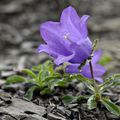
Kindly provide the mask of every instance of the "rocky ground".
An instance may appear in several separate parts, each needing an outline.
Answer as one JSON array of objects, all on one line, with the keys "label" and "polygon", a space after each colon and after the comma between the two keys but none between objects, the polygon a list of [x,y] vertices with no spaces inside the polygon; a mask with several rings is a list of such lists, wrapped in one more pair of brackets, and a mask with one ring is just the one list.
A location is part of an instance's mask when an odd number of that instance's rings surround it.
[{"label": "rocky ground", "polygon": [[[39,34],[39,24],[45,21],[50,20],[59,20],[59,16],[62,10],[69,5],[74,6],[78,11],[80,15],[89,14],[91,17],[88,24],[89,28],[89,33],[92,40],[99,39],[99,48],[102,48],[105,54],[112,56],[112,62],[107,65],[106,67],[110,73],[119,73],[120,71],[120,15],[119,13],[120,9],[119,4],[120,6],[120,0],[68,0],[26,0],[0,0],[0,87],[3,84],[5,79],[9,76],[15,74],[14,69],[17,68],[31,67],[32,65],[36,65],[40,63],[40,62],[49,57],[45,54],[39,55],[36,51],[39,44],[43,42]],[[19,105],[18,105],[17,98],[13,98],[12,100],[11,96],[6,98],[0,97],[0,106],[8,106],[7,108],[1,107],[0,110],[1,120],[12,120],[16,119],[21,120],[40,120],[44,119],[57,120],[69,119],[74,120],[97,120],[95,119],[102,120],[116,120],[120,119],[111,115],[111,118],[109,113],[103,112],[100,110],[93,111],[91,112],[87,112],[83,109],[76,107],[78,105],[74,105],[70,108],[61,108],[64,107],[59,103],[55,102],[54,104],[48,104],[50,99],[46,100],[47,105],[42,105],[37,102],[37,107],[31,103],[24,101],[27,107],[26,106],[26,110],[21,109],[21,107],[16,110],[16,106],[20,106],[22,106],[23,102],[21,99]],[[116,94],[118,100],[120,98],[119,94],[120,92],[120,87],[114,89],[112,93]],[[63,111],[65,109],[65,114],[69,114],[61,116],[59,111]],[[5,92],[5,97],[7,93],[1,89],[0,96]],[[30,110],[29,106],[31,106],[34,108],[33,111],[28,111]],[[45,113],[45,107],[47,107],[48,114]],[[54,97],[49,98],[54,100],[59,97]],[[16,111],[14,115],[11,111],[11,109]],[[81,104],[82,108],[85,108],[85,104]],[[39,97],[38,102],[42,101]],[[22,116],[24,118],[19,118],[18,116]],[[40,113],[38,109],[42,109]],[[69,116],[71,116],[67,118],[63,116]],[[72,108],[74,112],[71,113]],[[71,117],[76,115],[78,117]],[[100,111],[101,115],[98,116]],[[71,114],[75,113],[75,115]],[[45,116],[41,117],[38,116]],[[23,92],[25,91],[20,91]],[[20,93],[23,94],[25,93]]]}]

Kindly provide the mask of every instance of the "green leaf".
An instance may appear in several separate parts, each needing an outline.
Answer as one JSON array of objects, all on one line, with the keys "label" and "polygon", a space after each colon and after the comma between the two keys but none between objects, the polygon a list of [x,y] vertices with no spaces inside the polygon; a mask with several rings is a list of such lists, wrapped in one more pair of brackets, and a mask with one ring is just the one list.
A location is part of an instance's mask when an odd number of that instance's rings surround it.
[{"label": "green leaf", "polygon": [[68,86],[69,83],[67,81],[63,80],[58,80],[58,83],[57,81],[56,86],[64,87]]},{"label": "green leaf", "polygon": [[93,86],[89,84],[84,84],[94,93],[96,93],[96,91],[94,87],[95,86]]},{"label": "green leaf", "polygon": [[79,95],[77,101],[85,100],[89,99],[90,95],[81,95],[80,97]]},{"label": "green leaf", "polygon": [[69,79],[73,80],[76,79],[81,82],[83,82],[91,84],[94,82],[92,80],[85,77],[79,74],[73,74],[75,75],[71,75]]},{"label": "green leaf", "polygon": [[99,63],[100,64],[104,66],[112,61],[112,57],[107,55],[103,55],[100,60]]},{"label": "green leaf", "polygon": [[109,77],[106,79],[105,78],[105,82],[103,84],[99,85],[99,90],[100,88],[101,94],[103,92],[112,86],[116,86],[120,85],[120,74],[113,74],[113,75]]},{"label": "green leaf", "polygon": [[55,78],[53,79],[52,79],[47,82],[46,82],[49,88],[53,89],[54,87],[59,86],[60,86],[59,83],[60,80],[61,82],[61,77],[60,79],[56,78]]},{"label": "green leaf", "polygon": [[61,73],[61,72],[65,74],[66,72],[66,67],[71,64],[67,62],[63,63],[62,65],[58,66],[55,68],[55,72]]},{"label": "green leaf", "polygon": [[79,97],[68,95],[67,95],[63,97],[62,100],[64,103],[64,104],[68,104],[76,102]]},{"label": "green leaf", "polygon": [[74,103],[74,102],[84,100],[89,98],[90,97],[86,95],[76,96],[67,95],[63,97],[62,98],[63,103],[67,105],[67,104]]},{"label": "green leaf", "polygon": [[107,109],[112,113],[117,116],[120,116],[120,107],[115,104],[111,101],[109,100],[111,99],[104,98],[102,99],[101,100],[102,104],[104,104]]},{"label": "green leaf", "polygon": [[50,80],[61,79],[61,76],[51,76],[46,78],[45,77],[44,81],[49,82]]},{"label": "green leaf", "polygon": [[48,69],[50,75],[52,76],[55,72],[53,68],[53,63],[50,62],[47,69]]},{"label": "green leaf", "polygon": [[42,95],[49,94],[52,92],[50,88],[44,88],[44,89],[40,91],[41,96]]},{"label": "green leaf", "polygon": [[33,98],[33,94],[36,89],[38,89],[38,86],[31,86],[33,87],[29,88],[24,97],[24,98],[28,100],[32,100]]},{"label": "green leaf", "polygon": [[120,85],[120,74],[114,74],[114,78],[113,83],[114,81],[113,85],[115,86]]},{"label": "green leaf", "polygon": [[34,66],[31,68],[31,70],[37,72],[41,71],[41,63],[40,65]]},{"label": "green leaf", "polygon": [[18,83],[25,82],[27,80],[25,78],[19,75],[15,75],[8,77],[6,81],[8,84],[13,83]]},{"label": "green leaf", "polygon": [[24,69],[21,71],[27,74],[32,77],[32,78],[37,79],[37,78],[36,74],[31,71],[32,70],[26,69]]},{"label": "green leaf", "polygon": [[87,102],[88,109],[91,109],[89,110],[96,108],[97,106],[96,99],[95,95],[94,95],[90,96],[90,97]]}]

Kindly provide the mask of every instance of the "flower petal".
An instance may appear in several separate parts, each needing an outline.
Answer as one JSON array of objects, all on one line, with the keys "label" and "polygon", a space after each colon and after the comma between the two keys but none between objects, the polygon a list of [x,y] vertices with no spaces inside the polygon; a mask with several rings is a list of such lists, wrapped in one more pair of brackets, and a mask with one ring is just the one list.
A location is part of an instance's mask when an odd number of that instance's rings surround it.
[{"label": "flower petal", "polygon": [[60,65],[60,64],[68,61],[73,58],[75,54],[74,53],[68,56],[59,55],[54,61],[56,65]]},{"label": "flower petal", "polygon": [[41,44],[38,48],[38,52],[41,53],[42,52],[46,52],[47,53],[53,57],[55,57],[55,59],[58,55],[58,53],[54,51],[50,48],[49,47],[48,45]]},{"label": "flower petal", "polygon": [[76,63],[81,63],[90,56],[91,51],[92,49],[90,45],[86,46],[86,43],[84,42],[82,43],[80,44],[82,45],[77,45],[76,43],[72,43],[70,47],[72,51],[76,52],[75,53],[75,57],[69,62]]},{"label": "flower petal", "polygon": [[83,38],[80,31],[80,18],[77,14],[76,10],[72,7],[71,6],[63,10],[60,21],[62,26],[63,26],[64,30],[64,34],[65,33],[69,34],[69,39],[74,42],[79,42],[77,41],[83,40]]},{"label": "flower petal", "polygon": [[94,53],[94,55],[92,59],[92,63],[95,64],[99,61],[101,56],[102,56],[102,50],[100,48],[98,51],[97,49]]},{"label": "flower petal", "polygon": [[79,64],[71,64],[66,67],[66,72],[70,74],[76,74],[81,72],[78,70]]},{"label": "flower petal", "polygon": [[103,83],[103,79],[100,77],[95,77],[95,81],[96,80],[101,83]]},{"label": "flower petal", "polygon": [[81,24],[80,30],[82,34],[83,37],[86,38],[88,34],[87,21],[89,17],[88,15],[85,15],[81,17],[81,19],[80,26]]},{"label": "flower petal", "polygon": [[69,45],[69,41],[65,41],[64,38],[64,36],[62,28],[60,23],[59,22],[55,22],[50,21],[46,22],[40,25],[40,32],[42,37],[47,44],[52,45],[50,44],[59,45],[57,44],[62,45],[67,47]]},{"label": "flower petal", "polygon": [[106,69],[102,66],[98,64],[94,65],[93,66],[94,72],[94,76],[102,76],[106,71]]},{"label": "flower petal", "polygon": [[77,13],[75,9],[72,7],[70,6],[65,9],[63,11],[61,15],[61,17],[60,22],[65,25],[68,25],[73,26],[79,30],[80,30],[80,18]]},{"label": "flower petal", "polygon": [[86,77],[91,79],[92,78],[91,75],[90,68],[88,64],[87,64],[81,68],[81,74]]},{"label": "flower petal", "polygon": [[56,52],[57,52],[62,55],[66,55],[64,56],[68,55],[72,54],[71,53],[69,49],[69,43],[70,45],[69,41],[66,41],[59,37],[61,36],[58,34],[62,34],[60,29],[60,25],[58,23],[54,22],[45,22],[47,23],[43,23],[40,28],[40,30],[42,37],[45,41],[49,47],[51,49]]},{"label": "flower petal", "polygon": [[[93,64],[94,77],[99,77],[103,75],[106,71],[106,69],[100,65],[99,64],[95,64],[94,66]],[[86,64],[83,68],[82,66],[82,72],[81,73],[82,75],[91,79],[92,78],[90,68],[88,63],[87,66]]]}]

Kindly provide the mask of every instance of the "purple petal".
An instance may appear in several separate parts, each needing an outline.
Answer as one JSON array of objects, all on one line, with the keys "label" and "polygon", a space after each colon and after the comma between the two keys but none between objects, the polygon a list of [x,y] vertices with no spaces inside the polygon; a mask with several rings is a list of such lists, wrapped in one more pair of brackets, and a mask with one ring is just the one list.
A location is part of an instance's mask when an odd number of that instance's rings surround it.
[{"label": "purple petal", "polygon": [[70,6],[65,9],[63,11],[61,15],[61,19],[60,20],[62,24],[66,26],[67,25],[69,25],[75,27],[75,29],[81,30],[80,29],[80,18],[77,13],[75,9],[72,7]]},{"label": "purple petal", "polygon": [[97,49],[94,53],[94,55],[92,59],[92,63],[95,64],[99,61],[101,56],[102,56],[102,50],[100,48],[98,51]]},{"label": "purple petal", "polygon": [[59,55],[54,61],[56,65],[60,65],[60,64],[68,61],[73,58],[75,54],[74,53],[68,56]]},{"label": "purple petal", "polygon": [[91,51],[92,49],[90,45],[86,46],[87,45],[84,41],[83,43],[80,44],[82,45],[77,45],[76,43],[72,43],[70,47],[72,51],[74,51],[76,53],[74,58],[70,60],[72,61],[69,62],[76,63],[81,63],[90,56]]},{"label": "purple petal", "polygon": [[53,22],[49,21],[47,22],[46,22],[42,24],[41,24],[40,28],[40,32],[42,37],[47,44],[52,45],[50,44],[59,45],[57,44],[61,45],[66,46],[68,47],[69,43],[70,42],[66,40],[65,42],[64,37],[64,36],[62,28],[60,23],[58,22]]},{"label": "purple petal", "polygon": [[69,39],[73,42],[77,42],[83,39],[83,38],[80,31],[80,19],[78,15],[77,14],[76,10],[70,6],[70,7],[67,8],[63,10],[61,17],[61,20],[60,21],[64,29],[64,33],[68,33],[69,35]]},{"label": "purple petal", "polygon": [[90,68],[88,64],[86,64],[86,65],[82,67],[81,72],[82,75],[86,77],[91,79],[92,78],[91,75]]},{"label": "purple petal", "polygon": [[38,52],[41,53],[42,52],[46,52],[47,53],[53,57],[55,57],[55,59],[58,55],[58,53],[54,51],[50,48],[49,47],[48,45],[41,44],[38,48]]},{"label": "purple petal", "polygon": [[94,72],[94,76],[102,76],[106,71],[106,69],[102,66],[98,64],[94,65],[93,66]]},{"label": "purple petal", "polygon": [[66,72],[70,74],[76,74],[81,72],[78,70],[79,64],[70,64],[70,65],[66,67]]},{"label": "purple petal", "polygon": [[[70,65],[66,67],[66,72],[70,74],[78,74],[79,73],[86,77],[90,79],[92,79],[89,65],[88,64],[83,67],[82,68],[81,72],[78,68],[79,66],[79,64],[70,64]],[[105,68],[97,64],[98,65],[94,66],[93,70],[94,68],[94,76],[95,80],[99,81],[101,84],[103,81],[104,80],[100,77],[106,72]]]},{"label": "purple petal", "polygon": [[[93,65],[94,76],[95,78],[102,76],[106,71],[106,69],[100,65],[98,64],[94,64],[96,65]],[[92,78],[90,68],[88,64],[86,65],[83,67],[82,66],[82,70],[81,74],[86,77],[91,79]],[[98,79],[96,79],[96,80],[97,80]]]},{"label": "purple petal", "polygon": [[96,80],[101,83],[103,83],[103,79],[100,77],[95,77],[95,81]]},{"label": "purple petal", "polygon": [[80,30],[82,34],[83,37],[86,38],[88,34],[87,23],[87,21],[89,17],[88,15],[85,15],[81,17],[81,24],[80,22],[81,26],[81,29]]},{"label": "purple petal", "polygon": [[60,29],[60,27],[58,23],[51,22],[47,22],[43,24],[42,23],[40,30],[42,36],[45,41],[49,47],[51,49],[53,49],[51,50],[59,53],[59,54],[63,55],[67,56],[65,55],[70,55],[71,53],[69,49],[69,41],[66,41],[59,37],[61,36],[58,34],[62,34]]}]

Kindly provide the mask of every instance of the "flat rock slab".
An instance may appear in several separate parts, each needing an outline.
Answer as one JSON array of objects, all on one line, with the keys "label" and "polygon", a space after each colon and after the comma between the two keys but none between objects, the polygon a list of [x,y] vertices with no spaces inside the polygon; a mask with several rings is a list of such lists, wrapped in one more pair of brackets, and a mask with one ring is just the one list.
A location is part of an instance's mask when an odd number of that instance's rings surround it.
[{"label": "flat rock slab", "polygon": [[43,117],[42,117],[46,112],[45,113],[45,108],[34,104],[34,103],[20,99],[16,98],[12,98],[11,102],[12,100],[11,104],[7,105],[9,106],[4,105],[6,106],[1,106],[0,109],[0,114],[2,119],[0,119],[1,120],[48,120],[46,119]]}]

